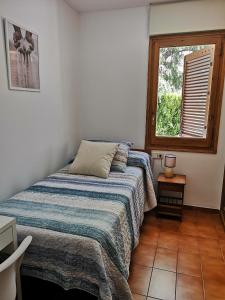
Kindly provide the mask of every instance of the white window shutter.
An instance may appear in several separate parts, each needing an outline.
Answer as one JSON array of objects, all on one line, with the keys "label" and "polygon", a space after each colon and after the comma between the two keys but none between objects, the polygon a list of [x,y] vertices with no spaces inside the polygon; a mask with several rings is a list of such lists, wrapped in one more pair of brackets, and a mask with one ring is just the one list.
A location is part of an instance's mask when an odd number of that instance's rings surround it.
[{"label": "white window shutter", "polygon": [[200,138],[206,138],[208,119],[208,114],[211,90],[212,72],[213,68],[214,52],[214,48],[210,47],[192,53],[185,56],[184,61],[184,75],[183,80],[182,103],[181,126],[181,135],[186,136]]}]

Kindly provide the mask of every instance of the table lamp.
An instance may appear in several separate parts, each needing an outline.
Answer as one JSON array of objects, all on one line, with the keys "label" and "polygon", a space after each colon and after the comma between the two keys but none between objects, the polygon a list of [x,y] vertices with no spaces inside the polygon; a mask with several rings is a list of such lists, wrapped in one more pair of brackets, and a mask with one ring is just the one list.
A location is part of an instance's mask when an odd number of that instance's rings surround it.
[{"label": "table lamp", "polygon": [[164,173],[165,177],[170,178],[174,176],[173,173],[173,169],[176,165],[176,156],[173,154],[165,154],[165,158],[164,163],[165,169]]}]

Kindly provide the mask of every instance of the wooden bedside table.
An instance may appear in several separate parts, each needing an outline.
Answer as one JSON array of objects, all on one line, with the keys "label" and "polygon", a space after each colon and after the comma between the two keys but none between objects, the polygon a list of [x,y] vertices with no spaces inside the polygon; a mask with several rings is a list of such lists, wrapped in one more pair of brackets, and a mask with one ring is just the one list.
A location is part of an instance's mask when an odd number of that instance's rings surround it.
[{"label": "wooden bedside table", "polygon": [[158,203],[157,210],[157,214],[160,215],[164,215],[177,217],[181,219],[182,219],[183,200],[184,198],[184,188],[186,184],[186,176],[184,175],[174,175],[174,177],[170,178],[165,177],[163,173],[161,173],[158,177],[158,184],[157,205]]}]

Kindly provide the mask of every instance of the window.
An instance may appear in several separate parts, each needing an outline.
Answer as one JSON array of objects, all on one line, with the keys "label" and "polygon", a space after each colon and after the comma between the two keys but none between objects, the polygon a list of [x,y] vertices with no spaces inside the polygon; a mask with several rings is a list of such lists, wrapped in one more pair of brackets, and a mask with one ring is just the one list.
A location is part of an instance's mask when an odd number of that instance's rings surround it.
[{"label": "window", "polygon": [[220,113],[222,100],[224,80],[225,65],[224,53],[225,31],[216,31],[211,32],[157,36],[150,38],[149,59],[148,98],[147,106],[146,131],[146,150],[156,149],[169,150],[216,153],[219,130]]}]

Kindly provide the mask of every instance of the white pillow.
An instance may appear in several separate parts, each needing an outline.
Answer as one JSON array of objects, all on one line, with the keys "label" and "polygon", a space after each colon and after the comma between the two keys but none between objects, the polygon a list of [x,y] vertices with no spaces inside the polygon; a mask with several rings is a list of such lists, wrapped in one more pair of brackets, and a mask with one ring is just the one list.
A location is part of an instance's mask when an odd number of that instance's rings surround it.
[{"label": "white pillow", "polygon": [[69,169],[69,172],[73,174],[91,175],[104,178],[107,178],[109,174],[112,161],[116,152],[118,148],[118,144],[114,143],[95,142],[85,141],[87,140],[82,140],[76,156],[72,164]]}]

